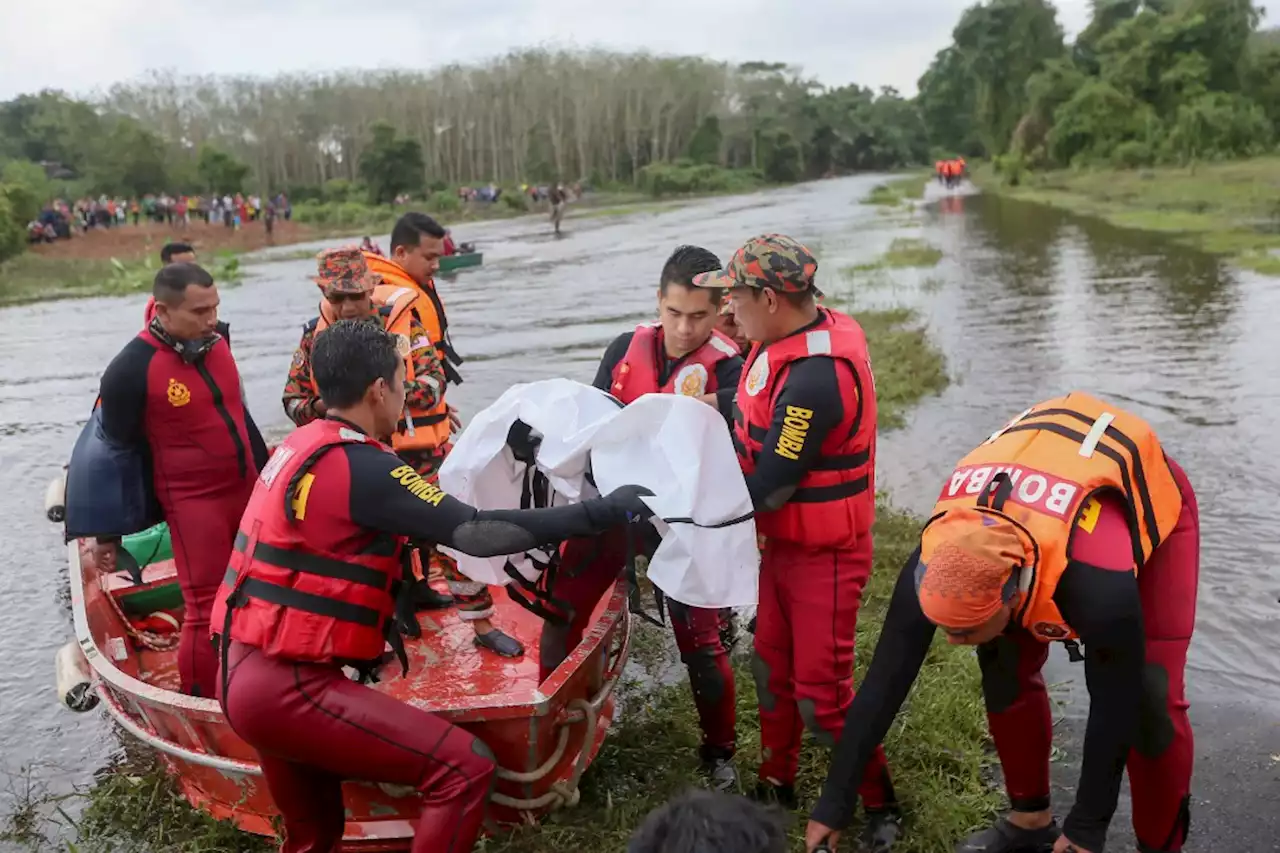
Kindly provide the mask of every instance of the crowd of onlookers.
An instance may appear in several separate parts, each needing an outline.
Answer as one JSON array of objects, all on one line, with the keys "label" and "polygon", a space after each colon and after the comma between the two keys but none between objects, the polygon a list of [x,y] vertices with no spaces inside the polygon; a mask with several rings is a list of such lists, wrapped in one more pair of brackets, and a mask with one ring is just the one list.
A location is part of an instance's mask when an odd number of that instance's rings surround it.
[{"label": "crowd of onlookers", "polygon": [[153,222],[184,229],[194,221],[237,229],[249,222],[264,221],[269,232],[277,218],[291,219],[292,207],[285,192],[265,199],[257,194],[191,195],[171,195],[163,193],[127,198],[101,195],[97,198],[87,197],[72,201],[56,199],[46,205],[39,217],[28,224],[28,240],[34,243],[70,238],[75,232],[86,233],[91,229],[135,226]]}]

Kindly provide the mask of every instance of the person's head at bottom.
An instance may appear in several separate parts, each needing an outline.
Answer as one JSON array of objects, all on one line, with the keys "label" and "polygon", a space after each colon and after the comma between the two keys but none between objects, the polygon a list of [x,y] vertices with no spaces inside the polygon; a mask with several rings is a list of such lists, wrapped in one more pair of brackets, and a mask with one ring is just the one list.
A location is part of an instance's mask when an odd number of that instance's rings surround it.
[{"label": "person's head at bottom", "polygon": [[1028,562],[1027,547],[1014,524],[998,516],[969,509],[951,510],[932,524],[922,537],[921,557],[915,573],[915,582],[922,611],[929,620],[941,628],[951,644],[981,645],[994,639],[1005,631],[1019,602],[1019,569]]},{"label": "person's head at bottom", "polygon": [[405,405],[405,368],[401,339],[374,324],[358,320],[341,320],[315,338],[312,355],[312,369],[319,392],[330,416],[345,420],[377,439],[389,440],[395,429]]},{"label": "person's head at bottom", "polygon": [[784,816],[778,811],[741,796],[714,791],[690,790],[651,812],[632,835],[626,853],[784,853],[789,849]]}]

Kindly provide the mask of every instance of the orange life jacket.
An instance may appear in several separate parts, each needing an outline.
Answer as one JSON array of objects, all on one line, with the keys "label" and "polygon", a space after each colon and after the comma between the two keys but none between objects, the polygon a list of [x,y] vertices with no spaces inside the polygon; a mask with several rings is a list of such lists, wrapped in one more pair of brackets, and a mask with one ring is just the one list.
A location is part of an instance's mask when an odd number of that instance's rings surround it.
[{"label": "orange life jacket", "polygon": [[1075,638],[1052,599],[1068,561],[1070,539],[1078,521],[1086,525],[1097,504],[1088,500],[1103,489],[1116,492],[1126,504],[1132,536],[1134,569],[1138,572],[1177,523],[1184,501],[1153,428],[1141,418],[1077,390],[1033,407],[1016,417],[960,461],[942,489],[921,539],[921,560],[925,565],[943,538],[941,520],[948,510],[968,506],[1012,520],[1023,541],[1025,559],[1018,573],[1019,602],[1015,618],[1042,642]]},{"label": "orange life jacket", "polygon": [[[402,571],[402,554],[405,538],[363,528],[349,518],[349,484],[341,480],[313,490],[307,473],[325,453],[346,443],[366,443],[390,452],[383,444],[333,419],[319,419],[295,430],[279,446],[260,475],[240,523],[229,566],[212,612],[210,632],[258,648],[265,654],[284,660],[362,665],[382,655]],[[317,548],[302,535],[299,521],[323,504],[325,516],[342,519],[336,540],[347,546],[339,553]]]},{"label": "orange life jacket", "polygon": [[[767,345],[753,344],[736,396],[734,442],[744,474],[753,472],[774,417],[775,404],[792,362],[812,357],[825,357],[843,360],[853,368],[849,374],[837,370],[841,385],[839,393],[844,405],[844,419],[823,439],[819,460],[803,477],[791,498],[778,510],[756,513],[757,530],[762,535],[817,549],[868,549],[875,510],[874,476],[877,410],[873,376],[864,333],[853,317],[821,307],[819,325]],[[778,453],[797,452],[803,444],[811,411],[793,412]]]},{"label": "orange life jacket", "polygon": [[428,335],[435,344],[449,384],[461,384],[462,379],[455,366],[465,363],[452,346],[448,330],[448,322],[444,307],[434,284],[420,285],[392,259],[368,252],[362,252],[370,271],[381,275],[386,285],[411,288],[422,297],[415,306],[414,310]]},{"label": "orange life jacket", "polygon": [[645,393],[674,393],[689,396],[699,396],[717,391],[716,366],[722,361],[739,355],[738,349],[732,340],[718,331],[713,331],[707,342],[684,358],[678,370],[672,371],[665,384],[659,382],[660,370],[659,360],[664,358],[661,324],[655,323],[637,326],[624,357],[614,366],[610,392],[624,404],[629,404]]},{"label": "orange life jacket", "polygon": [[[392,438],[394,450],[427,450],[442,446],[448,442],[451,434],[446,403],[442,394],[436,404],[428,409],[419,409],[408,404]],[[403,336],[411,347],[418,342],[410,341],[410,329],[415,307],[422,301],[419,290],[384,284],[374,289],[372,297],[373,304],[387,331]],[[321,333],[338,319],[330,303],[322,299],[320,306],[320,314],[314,327],[315,334]],[[405,357],[406,382],[413,382],[415,374],[411,350]],[[318,394],[313,374],[311,381],[313,389]]]}]

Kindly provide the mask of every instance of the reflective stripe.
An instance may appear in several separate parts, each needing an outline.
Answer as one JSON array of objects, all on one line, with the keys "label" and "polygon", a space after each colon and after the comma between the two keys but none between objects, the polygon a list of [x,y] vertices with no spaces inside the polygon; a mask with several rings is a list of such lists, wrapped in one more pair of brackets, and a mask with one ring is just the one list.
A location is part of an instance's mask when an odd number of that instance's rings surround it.
[{"label": "reflective stripe", "polygon": [[[383,572],[359,564],[346,562],[303,552],[276,547],[259,541],[253,555],[253,560],[291,571],[350,582],[379,589],[386,589],[390,581],[389,576]],[[236,552],[244,555],[248,536],[238,531],[234,546]],[[235,574],[229,569],[229,576]]]},{"label": "reflective stripe", "polygon": [[1079,449],[1079,456],[1086,458],[1092,458],[1098,444],[1108,427],[1115,418],[1113,414],[1104,411],[1097,419],[1087,434]]},{"label": "reflective stripe", "polygon": [[831,355],[832,349],[831,336],[829,330],[817,330],[806,333],[806,345],[809,355]]}]

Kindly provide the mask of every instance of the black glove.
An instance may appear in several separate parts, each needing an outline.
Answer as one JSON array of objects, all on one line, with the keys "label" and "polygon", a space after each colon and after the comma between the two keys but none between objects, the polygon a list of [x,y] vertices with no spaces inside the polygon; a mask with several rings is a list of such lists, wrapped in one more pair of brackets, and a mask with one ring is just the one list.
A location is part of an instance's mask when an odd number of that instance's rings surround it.
[{"label": "black glove", "polygon": [[611,512],[616,514],[616,523],[626,523],[633,520],[646,520],[655,514],[641,499],[641,496],[651,496],[655,494],[645,487],[634,485],[625,485],[617,488],[601,499]]}]

